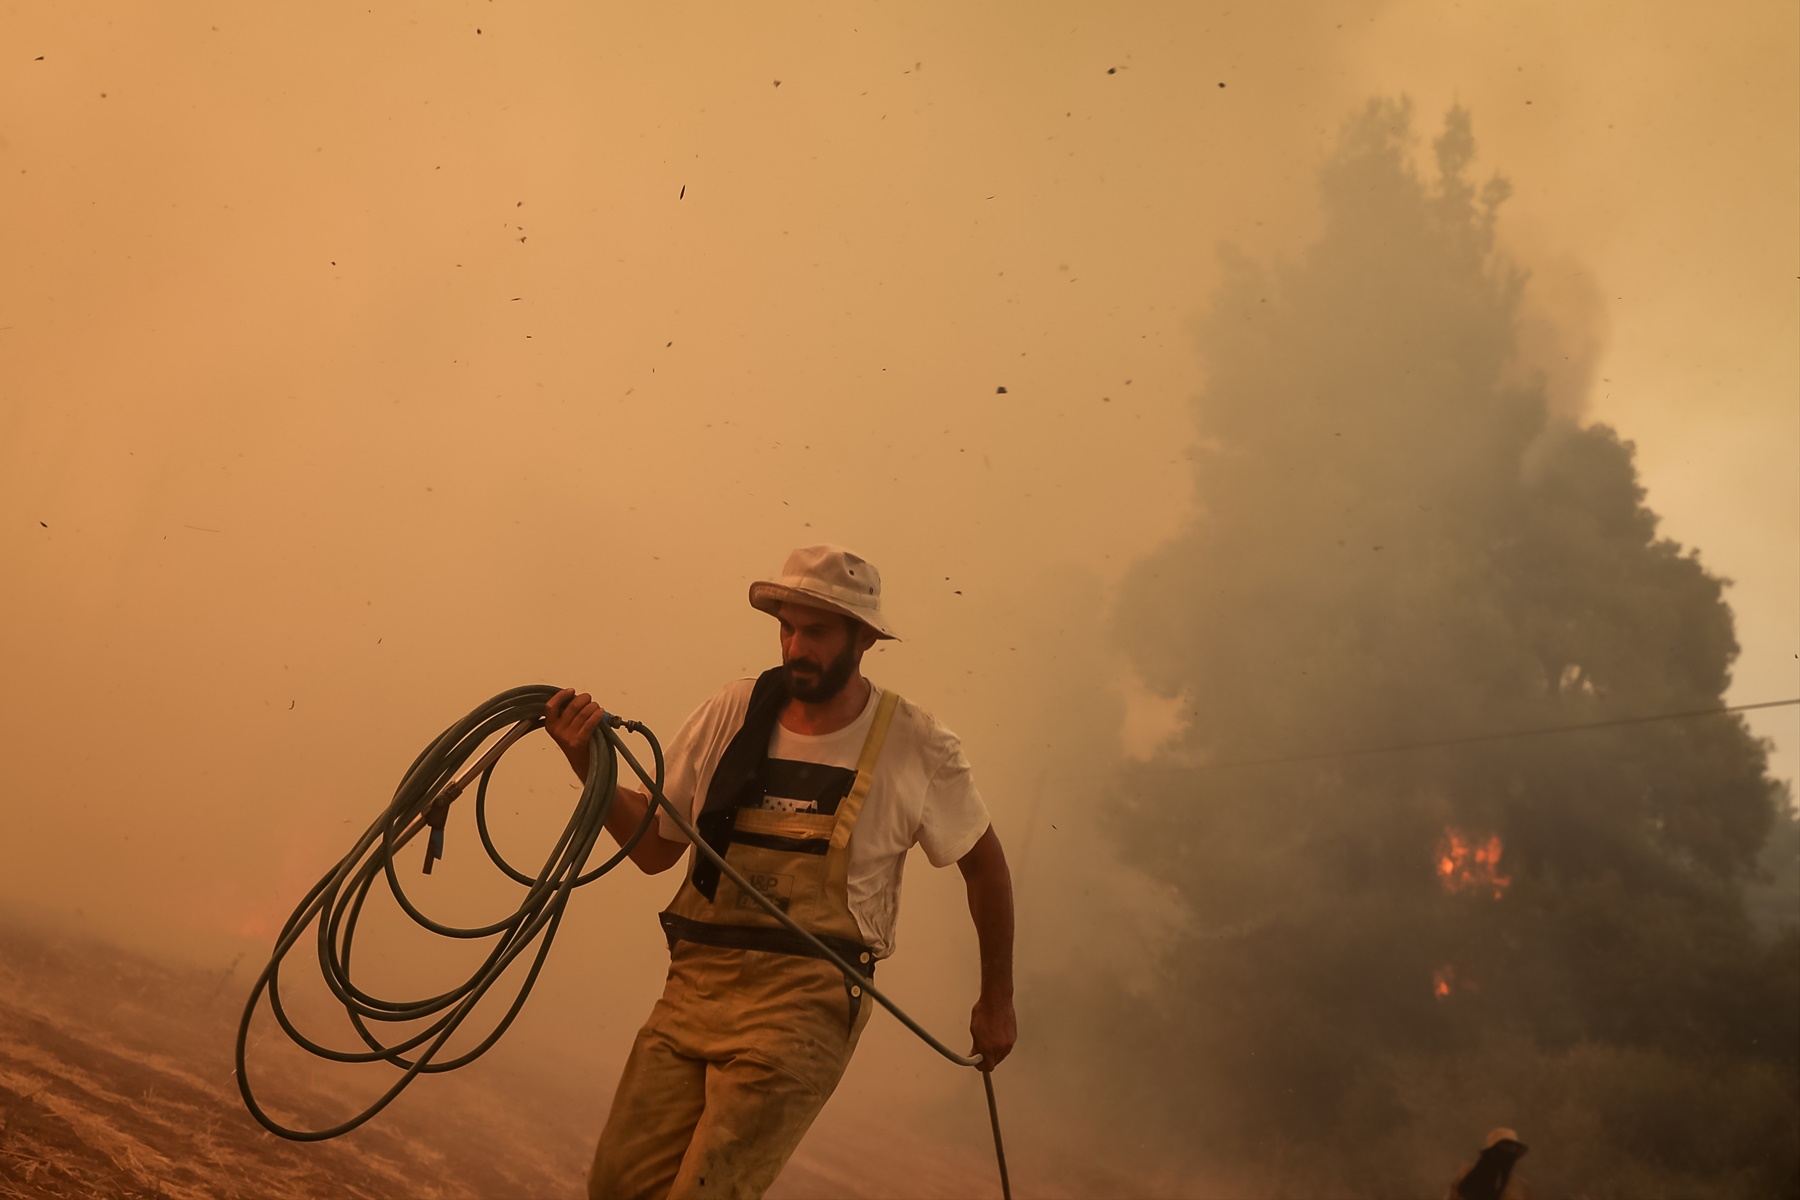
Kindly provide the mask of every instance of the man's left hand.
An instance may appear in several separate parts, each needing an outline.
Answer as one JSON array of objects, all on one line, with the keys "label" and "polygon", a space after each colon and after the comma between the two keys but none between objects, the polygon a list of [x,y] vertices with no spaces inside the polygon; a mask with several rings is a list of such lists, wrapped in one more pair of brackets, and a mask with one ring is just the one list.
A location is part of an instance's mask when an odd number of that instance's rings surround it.
[{"label": "man's left hand", "polygon": [[1017,1034],[1015,1013],[1011,998],[997,999],[984,996],[973,1007],[970,1028],[973,1044],[971,1054],[980,1054],[979,1070],[992,1071],[1008,1055],[1016,1042]]}]

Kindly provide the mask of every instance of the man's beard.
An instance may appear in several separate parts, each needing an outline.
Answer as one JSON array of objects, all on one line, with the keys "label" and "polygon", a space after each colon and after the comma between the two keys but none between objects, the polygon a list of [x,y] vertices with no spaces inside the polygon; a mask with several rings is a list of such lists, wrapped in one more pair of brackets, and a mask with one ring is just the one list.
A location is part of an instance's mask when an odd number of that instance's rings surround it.
[{"label": "man's beard", "polygon": [[[856,666],[854,642],[848,644],[838,657],[821,669],[817,663],[803,658],[784,663],[784,672],[790,696],[805,703],[814,704],[827,703],[843,690]],[[796,666],[809,668],[812,674],[804,679],[795,677]]]}]

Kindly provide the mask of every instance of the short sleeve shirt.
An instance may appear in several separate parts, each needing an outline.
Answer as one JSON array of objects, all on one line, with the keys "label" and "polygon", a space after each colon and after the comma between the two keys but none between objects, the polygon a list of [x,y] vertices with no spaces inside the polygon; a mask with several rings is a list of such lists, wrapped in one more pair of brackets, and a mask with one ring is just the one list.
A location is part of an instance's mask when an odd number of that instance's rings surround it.
[{"label": "short sleeve shirt", "polygon": [[[990,824],[958,737],[927,712],[903,699],[898,702],[867,798],[850,838],[847,884],[849,906],[867,944],[878,959],[892,954],[904,861],[911,846],[921,845],[933,866],[944,867],[966,855]],[[770,746],[768,783],[762,806],[784,810],[832,812],[848,790],[883,689],[874,685],[863,712],[842,730],[820,736],[796,734],[777,722]],[[665,753],[664,794],[692,822],[724,749],[743,724],[755,680],[743,678],[728,685],[690,714]],[[687,840],[667,813],[659,812],[659,833],[672,841]]]}]

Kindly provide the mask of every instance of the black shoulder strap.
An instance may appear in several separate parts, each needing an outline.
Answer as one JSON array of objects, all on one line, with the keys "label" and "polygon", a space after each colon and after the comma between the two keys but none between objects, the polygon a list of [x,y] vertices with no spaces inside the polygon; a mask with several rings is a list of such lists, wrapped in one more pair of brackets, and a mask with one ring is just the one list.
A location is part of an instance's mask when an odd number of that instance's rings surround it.
[{"label": "black shoulder strap", "polygon": [[[753,688],[744,722],[728,744],[714,770],[704,802],[695,824],[704,841],[723,857],[731,842],[737,809],[742,805],[760,803],[766,780],[768,751],[777,721],[789,698],[784,667],[777,667],[760,674]],[[720,874],[718,867],[703,856],[697,855],[692,877],[693,886],[710,901],[714,898]]]}]

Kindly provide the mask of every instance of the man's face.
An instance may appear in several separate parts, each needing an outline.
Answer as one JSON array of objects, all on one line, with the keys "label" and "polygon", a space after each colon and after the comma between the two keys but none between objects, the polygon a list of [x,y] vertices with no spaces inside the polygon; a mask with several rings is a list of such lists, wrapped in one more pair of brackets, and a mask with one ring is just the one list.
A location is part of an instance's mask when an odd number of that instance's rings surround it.
[{"label": "man's face", "polygon": [[842,690],[859,664],[861,653],[860,638],[852,631],[861,625],[835,612],[791,603],[780,605],[777,615],[780,623],[782,654],[790,695],[803,702],[816,704],[828,702]]}]

